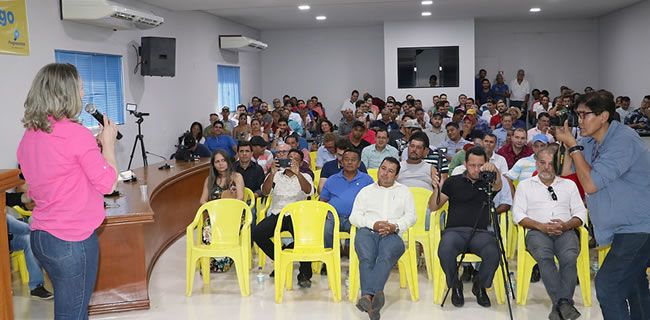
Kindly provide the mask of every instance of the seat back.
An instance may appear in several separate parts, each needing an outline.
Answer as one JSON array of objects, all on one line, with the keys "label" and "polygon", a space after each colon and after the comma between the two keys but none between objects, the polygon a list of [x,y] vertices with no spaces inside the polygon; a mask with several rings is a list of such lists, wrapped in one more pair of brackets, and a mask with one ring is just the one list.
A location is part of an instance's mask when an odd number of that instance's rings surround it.
[{"label": "seat back", "polygon": [[317,155],[317,151],[312,151],[308,154],[310,154],[310,161],[311,159],[310,167],[313,172],[314,171],[316,170],[316,163]]},{"label": "seat back", "polygon": [[424,188],[416,187],[409,187],[410,190],[413,196],[416,214],[417,219],[415,224],[413,227],[416,233],[420,234],[425,232],[426,215],[427,215],[429,199],[432,193],[433,192]]},{"label": "seat back", "polygon": [[256,205],[256,198],[254,192],[250,189],[245,187],[244,189],[243,200],[246,203],[252,208]]},{"label": "seat back", "polygon": [[[325,202],[304,200],[292,203],[284,207],[280,214],[281,217],[288,213],[292,221],[294,233],[294,251],[306,251],[312,249],[324,249],[324,233],[325,223],[328,213],[331,212],[335,222],[335,233],[337,233],[339,222],[338,215],[334,207]],[[275,230],[275,235],[280,236],[281,224],[282,219],[278,219],[278,223]],[[335,236],[335,240],[339,237]]]},{"label": "seat back", "polygon": [[378,170],[377,168],[370,168],[372,169],[367,169],[367,174],[372,178],[374,182],[377,182]]},{"label": "seat back", "polygon": [[320,180],[321,170],[319,169],[317,170],[313,170],[314,175],[313,184],[313,185],[315,189],[315,193],[318,193],[318,189]]},{"label": "seat back", "polygon": [[[210,223],[210,228],[211,242],[209,246],[213,247],[227,245],[238,245],[241,243],[240,238],[240,232],[242,235],[244,230],[249,229],[252,221],[252,214],[249,205],[242,201],[235,199],[220,199],[207,202],[200,207],[197,212],[198,221],[196,226],[201,233],[205,224],[204,213],[207,212],[207,216]],[[242,225],[242,214],[244,217]]]}]

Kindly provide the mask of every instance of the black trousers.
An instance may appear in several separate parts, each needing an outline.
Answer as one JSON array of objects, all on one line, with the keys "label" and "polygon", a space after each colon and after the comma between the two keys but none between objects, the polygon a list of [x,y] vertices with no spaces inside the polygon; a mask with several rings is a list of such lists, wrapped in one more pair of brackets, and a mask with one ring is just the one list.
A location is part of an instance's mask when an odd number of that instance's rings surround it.
[{"label": "black trousers", "polygon": [[[492,233],[485,230],[477,230],[469,243],[467,253],[472,253],[478,255],[482,260],[478,275],[478,283],[481,287],[486,288],[491,287],[493,280],[494,274],[500,262],[499,250],[498,245]],[[462,253],[465,248],[466,243],[470,236],[472,227],[458,227],[456,228],[449,228],[443,231],[438,252],[442,268],[445,273],[448,287],[452,287],[454,281],[453,277],[454,271],[457,267],[457,256]],[[456,279],[458,279],[458,272],[456,272]]]},{"label": "black trousers", "polygon": [[[279,215],[274,214],[265,218],[252,229],[252,239],[271,260],[274,260],[274,244],[272,239]],[[311,262],[300,262],[298,281],[303,279],[307,280],[311,279],[312,275]],[[281,231],[289,231],[293,236],[293,227],[291,219],[289,216],[284,216],[282,222]],[[289,248],[293,248],[293,242],[286,247]]]}]

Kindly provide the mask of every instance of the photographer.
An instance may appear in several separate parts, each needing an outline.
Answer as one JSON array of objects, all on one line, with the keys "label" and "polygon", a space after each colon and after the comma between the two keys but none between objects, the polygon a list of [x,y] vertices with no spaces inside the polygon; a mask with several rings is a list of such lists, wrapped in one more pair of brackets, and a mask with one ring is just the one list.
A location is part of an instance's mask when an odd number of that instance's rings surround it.
[{"label": "photographer", "polygon": [[561,127],[556,128],[556,139],[565,144],[573,163],[578,177],[587,195],[587,205],[594,228],[596,240],[602,246],[611,244],[611,248],[595,279],[597,296],[605,319],[646,319],[650,312],[650,294],[646,272],[650,257],[650,186],[650,151],[634,130],[613,119],[616,112],[612,94],[600,91],[580,96],[576,102],[576,112],[578,116],[582,137],[580,146],[576,141],[567,122]]},{"label": "photographer", "polygon": [[[485,289],[491,287],[494,274],[499,264],[500,257],[498,245],[493,234],[486,229],[490,223],[489,210],[489,199],[486,191],[488,187],[488,180],[493,178],[492,183],[494,194],[501,190],[502,184],[501,175],[495,165],[489,162],[485,150],[481,147],[473,147],[467,151],[465,158],[466,171],[461,175],[449,177],[443,184],[439,200],[436,195],[430,198],[429,207],[432,211],[440,208],[445,202],[449,201],[449,212],[445,229],[442,234],[438,252],[441,264],[446,276],[447,286],[452,288],[452,304],[458,308],[464,305],[463,287],[462,282],[458,280],[457,266],[457,256],[467,249],[467,253],[473,253],[481,257],[482,261],[478,276],[474,277],[472,292],[477,298],[478,304],[488,308],[491,304]],[[439,184],[438,177],[433,175],[433,194],[437,195]]]}]

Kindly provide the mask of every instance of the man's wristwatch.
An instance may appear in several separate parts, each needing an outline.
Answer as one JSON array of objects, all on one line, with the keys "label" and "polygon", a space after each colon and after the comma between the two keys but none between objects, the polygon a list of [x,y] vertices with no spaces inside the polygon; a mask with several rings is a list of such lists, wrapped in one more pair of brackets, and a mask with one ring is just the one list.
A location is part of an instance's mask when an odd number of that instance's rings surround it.
[{"label": "man's wristwatch", "polygon": [[584,149],[584,147],[580,145],[576,145],[572,147],[568,150],[569,155],[573,154],[575,152],[579,151],[583,151]]}]

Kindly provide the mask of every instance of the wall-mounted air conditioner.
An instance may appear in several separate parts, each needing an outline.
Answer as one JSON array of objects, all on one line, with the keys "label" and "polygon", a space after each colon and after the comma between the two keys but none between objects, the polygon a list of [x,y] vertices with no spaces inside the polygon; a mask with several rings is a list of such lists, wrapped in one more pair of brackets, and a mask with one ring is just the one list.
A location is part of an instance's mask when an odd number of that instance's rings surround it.
[{"label": "wall-mounted air conditioner", "polygon": [[256,40],[246,37],[238,35],[219,35],[220,44],[220,48],[225,50],[236,51],[240,51],[257,52],[267,49],[268,45],[260,41]]},{"label": "wall-mounted air conditioner", "polygon": [[164,22],[163,18],[147,12],[118,3],[107,0],[60,0],[61,7],[61,19],[100,26],[110,28],[116,30],[133,29],[137,28],[142,29],[147,29],[156,27],[160,25]]}]

